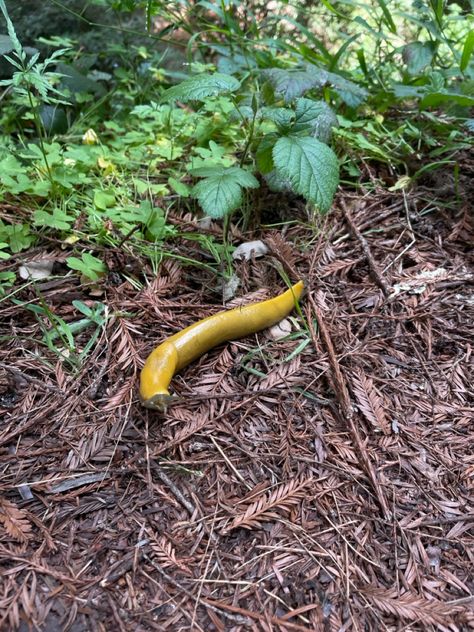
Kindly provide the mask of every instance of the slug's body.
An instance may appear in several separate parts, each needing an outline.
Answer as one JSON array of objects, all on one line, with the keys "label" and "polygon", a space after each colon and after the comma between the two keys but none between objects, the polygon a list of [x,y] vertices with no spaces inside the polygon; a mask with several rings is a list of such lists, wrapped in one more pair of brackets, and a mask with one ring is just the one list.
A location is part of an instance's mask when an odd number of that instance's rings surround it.
[{"label": "slug's body", "polygon": [[267,328],[277,323],[291,312],[303,289],[303,282],[299,281],[291,288],[275,298],[234,309],[220,312],[197,322],[168,338],[148,356],[140,376],[140,398],[143,405],[151,409],[164,410],[169,399],[168,387],[173,375],[212,348],[224,342],[246,336]]}]

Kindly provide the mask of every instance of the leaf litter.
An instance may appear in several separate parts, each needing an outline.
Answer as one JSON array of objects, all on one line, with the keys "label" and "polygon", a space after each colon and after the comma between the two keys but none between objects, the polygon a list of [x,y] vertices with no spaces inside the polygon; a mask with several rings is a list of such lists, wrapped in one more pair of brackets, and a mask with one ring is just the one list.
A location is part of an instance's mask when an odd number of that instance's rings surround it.
[{"label": "leaf litter", "polygon": [[[280,268],[294,281],[302,277],[309,291],[301,303],[303,319],[277,342],[265,332],[215,348],[173,379],[175,402],[164,416],[143,409],[137,399],[137,377],[145,357],[160,340],[197,319],[222,310],[222,293],[210,277],[201,278],[175,261],[165,260],[155,278],[143,261],[150,283],[141,290],[117,279],[117,268],[127,265],[127,252],[108,253],[116,276],[102,280],[103,300],[112,314],[95,346],[76,373],[38,343],[42,335],[39,323],[17,304],[1,304],[0,397],[0,551],[2,574],[0,629],[10,630],[289,630],[443,630],[454,632],[474,629],[474,429],[472,300],[472,228],[465,216],[417,195],[402,199],[402,192],[381,192],[359,199],[346,194],[335,201],[336,211],[313,230],[304,222],[286,227],[284,235],[274,232],[241,235],[231,226],[236,243],[262,238],[269,249],[268,257],[238,262],[240,301],[267,298],[282,289]],[[72,277],[42,286],[42,300],[67,322],[81,316],[70,309],[73,298],[91,304],[87,290]],[[32,303],[37,297],[28,285],[14,297]],[[197,231],[193,218],[175,215],[170,220]],[[88,332],[77,334],[78,345],[86,346]],[[176,244],[184,255],[189,241]]]}]

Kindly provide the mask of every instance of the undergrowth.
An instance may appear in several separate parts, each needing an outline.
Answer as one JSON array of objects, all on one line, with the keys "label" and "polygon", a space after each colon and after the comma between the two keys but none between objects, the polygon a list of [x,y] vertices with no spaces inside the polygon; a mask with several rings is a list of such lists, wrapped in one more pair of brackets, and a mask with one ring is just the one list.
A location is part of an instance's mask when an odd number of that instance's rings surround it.
[{"label": "undergrowth", "polygon": [[[180,231],[167,221],[168,213],[180,208],[218,220],[252,223],[255,196],[269,190],[305,199],[310,214],[329,212],[338,185],[368,189],[375,187],[408,188],[422,175],[441,166],[457,174],[460,151],[472,146],[474,89],[472,12],[462,3],[376,0],[372,3],[326,1],[317,7],[298,2],[279,2],[276,10],[269,11],[266,3],[234,0],[170,3],[156,1],[96,0],[113,29],[127,33],[127,42],[106,44],[94,55],[80,48],[74,38],[59,35],[24,45],[19,40],[4,1],[0,0],[5,27],[0,39],[0,50],[11,70],[1,82],[0,199],[5,206],[0,219],[0,256],[3,260],[43,243],[45,237],[53,238],[70,252],[65,264],[93,283],[108,271],[99,252],[104,248],[127,245],[155,263],[173,252],[172,243]],[[210,266],[217,273],[231,274],[229,259],[230,243],[197,233],[193,235],[210,254]],[[12,270],[0,271],[0,286],[4,294],[17,278]],[[128,31],[125,22],[129,15],[142,16],[142,32]],[[109,26],[89,24],[106,36]],[[178,69],[169,60],[175,55],[182,59]],[[35,45],[50,52],[41,56]]]}]

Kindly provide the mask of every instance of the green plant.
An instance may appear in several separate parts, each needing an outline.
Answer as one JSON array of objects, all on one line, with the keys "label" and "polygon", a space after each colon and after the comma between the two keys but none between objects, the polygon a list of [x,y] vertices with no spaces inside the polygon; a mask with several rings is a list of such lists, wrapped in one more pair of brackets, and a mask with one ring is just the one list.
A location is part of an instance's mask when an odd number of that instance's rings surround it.
[{"label": "green plant", "polygon": [[89,253],[84,252],[81,258],[75,257],[67,257],[66,262],[69,268],[79,271],[83,276],[92,281],[97,281],[107,271],[105,264],[99,259]]},{"label": "green plant", "polygon": [[[191,78],[165,91],[161,98],[162,102],[210,101],[228,94],[234,109],[233,115],[244,127],[246,134],[242,140],[236,139],[234,150],[235,154],[240,153],[240,166],[220,164],[212,164],[187,170],[189,174],[202,179],[194,186],[192,193],[199,201],[204,211],[212,217],[224,217],[242,204],[242,189],[258,188],[259,182],[251,173],[256,166],[262,175],[272,174],[268,182],[273,188],[284,187],[303,196],[324,212],[329,209],[338,183],[338,162],[334,153],[327,144],[330,138],[331,127],[337,123],[337,118],[329,106],[323,101],[307,98],[302,98],[302,94],[320,84],[320,79],[316,70],[313,77],[308,70],[303,79],[291,70],[278,69],[280,73],[269,72],[263,77],[269,80],[261,89],[246,92],[240,82],[233,77],[222,73],[214,73]],[[249,148],[255,150],[252,158],[247,161]]]},{"label": "green plant", "polygon": [[[53,312],[40,296],[39,299],[40,304],[26,305],[25,308],[34,314],[40,326],[43,335],[42,340],[46,347],[72,368],[76,370],[80,369],[85,359],[95,344],[107,321],[108,316],[106,306],[101,303],[96,303],[92,308],[78,300],[72,301],[72,305],[86,317],[69,323]],[[75,338],[79,334],[90,327],[94,327],[94,331],[83,347],[79,348]],[[14,302],[21,304],[18,300]]]},{"label": "green plant", "polygon": [[[9,36],[0,37],[0,51],[13,62],[13,76],[2,83],[0,125],[4,123],[5,135],[0,137],[0,200],[19,205],[22,217],[8,215],[0,223],[1,258],[25,250],[51,236],[68,247],[80,240],[81,248],[93,252],[124,245],[156,266],[166,257],[177,257],[185,264],[232,273],[228,241],[198,233],[181,232],[166,219],[177,210],[196,211],[196,201],[208,216],[225,219],[225,229],[232,213],[241,208],[245,220],[251,215],[255,200],[265,203],[266,188],[288,195],[300,195],[324,213],[330,208],[341,170],[343,184],[371,186],[378,177],[386,187],[399,187],[440,167],[458,169],[458,153],[472,144],[473,127],[469,108],[474,98],[472,16],[454,5],[406,0],[378,1],[369,5],[348,0],[343,3],[280,2],[273,13],[261,0],[239,0],[171,3],[160,1],[96,0],[118,20],[136,9],[142,22],[142,32],[116,27],[118,37],[96,52],[77,49],[75,41],[64,36],[41,39],[44,46],[61,48],[40,61],[36,51],[21,45],[5,8],[5,0],[0,1]],[[105,270],[99,259],[71,253],[72,268],[95,282]],[[207,253],[203,262],[176,251],[174,238],[193,240]],[[165,50],[177,29],[188,39],[174,38],[176,47]],[[164,25],[156,35],[150,27],[155,16]],[[59,110],[65,110],[67,126],[59,125]]]},{"label": "green plant", "polygon": [[62,49],[56,51],[48,58],[42,62],[39,61],[39,53],[37,52],[30,58],[17,37],[14,26],[10,19],[4,0],[0,0],[0,9],[6,21],[8,35],[12,46],[11,56],[4,54],[4,58],[16,69],[11,79],[0,80],[0,86],[6,86],[14,91],[17,100],[25,103],[29,106],[36,130],[41,153],[48,178],[53,184],[53,180],[46,150],[44,146],[44,128],[40,113],[40,109],[43,104],[56,104],[65,103],[63,93],[55,87],[61,77],[59,73],[49,70],[50,66],[55,65],[59,59],[66,51]]}]

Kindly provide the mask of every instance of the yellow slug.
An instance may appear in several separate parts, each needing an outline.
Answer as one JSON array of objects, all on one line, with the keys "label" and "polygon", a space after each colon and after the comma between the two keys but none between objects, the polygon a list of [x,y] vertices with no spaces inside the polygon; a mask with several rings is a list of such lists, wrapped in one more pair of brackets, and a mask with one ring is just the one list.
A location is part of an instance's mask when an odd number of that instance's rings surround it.
[{"label": "yellow slug", "polygon": [[279,322],[293,310],[296,301],[300,298],[304,285],[300,280],[294,286],[275,298],[234,309],[220,312],[197,322],[168,338],[151,352],[146,361],[140,375],[140,400],[143,405],[152,409],[164,411],[170,398],[168,390],[171,379],[176,373],[209,350],[223,342],[243,337],[267,328]]}]

